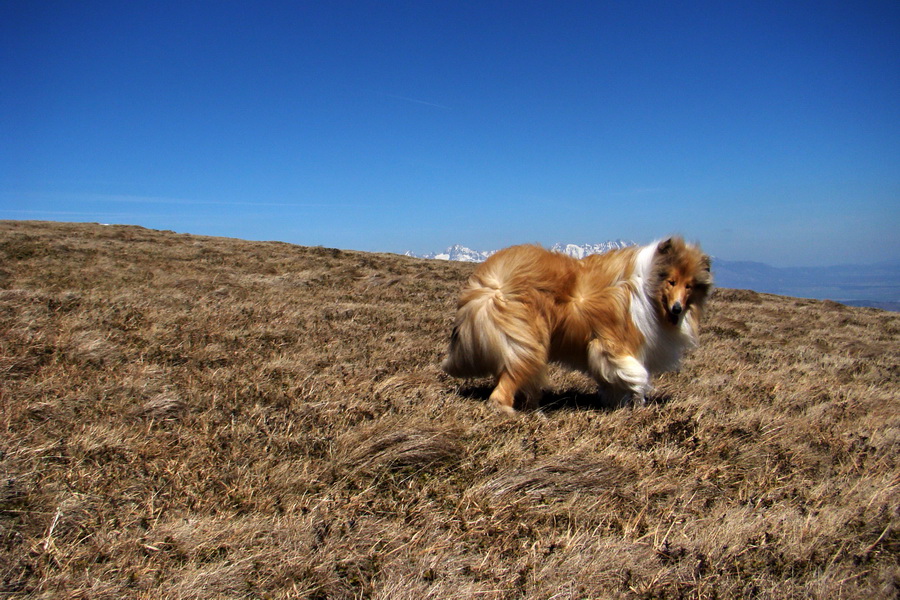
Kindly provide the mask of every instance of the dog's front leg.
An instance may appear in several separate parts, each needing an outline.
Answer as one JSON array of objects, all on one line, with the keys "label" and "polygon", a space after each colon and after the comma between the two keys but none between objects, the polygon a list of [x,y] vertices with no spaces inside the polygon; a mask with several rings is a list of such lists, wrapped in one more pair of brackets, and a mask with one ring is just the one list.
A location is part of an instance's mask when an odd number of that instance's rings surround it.
[{"label": "dog's front leg", "polygon": [[590,373],[600,386],[612,395],[610,399],[619,406],[624,406],[630,402],[637,406],[642,405],[646,402],[645,395],[649,385],[650,376],[645,367],[634,357],[629,355],[621,356],[615,356],[605,350],[599,339],[593,339],[588,346],[588,364]]}]

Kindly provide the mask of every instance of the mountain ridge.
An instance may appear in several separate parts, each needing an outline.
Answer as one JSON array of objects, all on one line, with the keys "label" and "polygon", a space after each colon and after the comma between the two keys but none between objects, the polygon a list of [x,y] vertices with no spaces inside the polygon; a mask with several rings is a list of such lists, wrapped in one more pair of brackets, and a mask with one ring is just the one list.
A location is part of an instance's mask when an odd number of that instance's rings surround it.
[{"label": "mountain ridge", "polygon": [[[497,249],[484,251],[475,250],[459,244],[455,244],[448,247],[442,252],[434,252],[419,254],[407,251],[402,255],[417,258],[466,262],[482,262],[498,251]],[[634,241],[628,241],[620,239],[597,243],[576,244],[559,242],[552,245],[549,250],[566,254],[575,258],[582,258],[586,256],[629,246],[636,245]]]},{"label": "mountain ridge", "polygon": [[[758,261],[732,261],[713,257],[713,268],[717,286],[738,289],[748,289],[758,292],[812,299],[830,300],[857,306],[865,306],[900,312],[900,263],[884,261],[870,265],[845,264],[815,267],[777,267]],[[635,243],[619,239],[598,243],[577,244],[558,242],[548,249],[581,259],[589,255],[629,246]],[[482,262],[498,250],[478,251],[456,243],[440,253],[417,254],[410,252],[403,253],[410,257],[467,262]]]}]

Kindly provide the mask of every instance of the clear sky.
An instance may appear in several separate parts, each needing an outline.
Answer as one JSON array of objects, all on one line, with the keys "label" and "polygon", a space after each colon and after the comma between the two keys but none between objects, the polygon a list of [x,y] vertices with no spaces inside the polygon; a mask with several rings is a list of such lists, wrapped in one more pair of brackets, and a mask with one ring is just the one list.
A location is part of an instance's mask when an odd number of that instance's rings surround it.
[{"label": "clear sky", "polygon": [[761,261],[780,266],[893,261],[900,258],[900,1],[845,2],[433,1],[98,1],[4,0],[0,3],[0,218],[136,224],[181,232],[375,251],[434,251],[457,242],[483,251],[521,242],[596,242],[620,238],[646,242],[674,231],[701,242],[706,250],[723,259]]}]

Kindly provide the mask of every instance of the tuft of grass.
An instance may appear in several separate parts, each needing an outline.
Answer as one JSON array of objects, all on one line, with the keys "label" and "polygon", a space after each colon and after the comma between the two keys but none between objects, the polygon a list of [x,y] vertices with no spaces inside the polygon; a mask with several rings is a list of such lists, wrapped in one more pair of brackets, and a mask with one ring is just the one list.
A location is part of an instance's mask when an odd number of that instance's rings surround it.
[{"label": "tuft of grass", "polygon": [[174,234],[135,227],[6,221],[0,229],[0,595],[27,598],[624,598],[896,598],[900,589],[900,314],[737,290],[717,289],[709,305],[699,344],[680,372],[663,375],[647,407],[617,409],[603,404],[587,377],[553,368],[541,412],[502,418],[487,405],[490,381],[453,381],[439,370],[460,288],[473,266],[340,250]]}]

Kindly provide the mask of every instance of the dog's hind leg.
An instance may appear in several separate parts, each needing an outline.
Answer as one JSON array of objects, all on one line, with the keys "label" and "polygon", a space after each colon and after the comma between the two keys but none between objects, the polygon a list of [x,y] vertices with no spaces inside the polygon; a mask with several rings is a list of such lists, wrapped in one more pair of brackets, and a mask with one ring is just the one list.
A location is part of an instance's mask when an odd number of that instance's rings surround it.
[{"label": "dog's hind leg", "polygon": [[495,407],[511,415],[516,412],[514,406],[517,394],[521,394],[524,398],[524,409],[529,410],[537,409],[541,395],[544,379],[543,368],[539,368],[537,373],[533,373],[527,370],[512,372],[504,369],[497,378],[497,383],[490,397],[490,401]]},{"label": "dog's hind leg", "polygon": [[507,371],[503,371],[498,377],[496,386],[490,396],[490,402],[498,409],[508,414],[515,414],[514,403],[515,397],[518,387],[514,378]]}]

